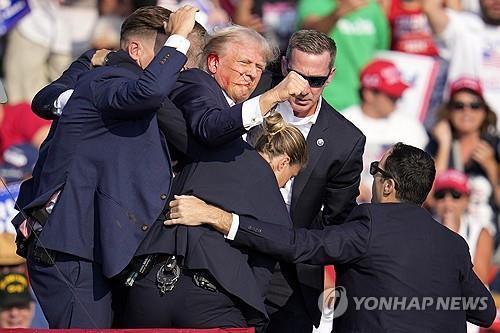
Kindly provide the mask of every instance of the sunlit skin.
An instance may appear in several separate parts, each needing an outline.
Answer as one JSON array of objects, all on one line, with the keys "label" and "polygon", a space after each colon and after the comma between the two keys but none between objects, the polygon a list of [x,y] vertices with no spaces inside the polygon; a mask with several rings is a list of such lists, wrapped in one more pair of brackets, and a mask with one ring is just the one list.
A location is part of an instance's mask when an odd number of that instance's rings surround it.
[{"label": "sunlit skin", "polygon": [[[475,132],[479,133],[481,126],[485,119],[487,115],[486,111],[483,106],[483,108],[479,110],[473,110],[468,107],[463,108],[465,109],[459,110],[454,109],[450,110],[450,121],[452,125],[455,130],[459,135],[463,135],[470,134]],[[453,101],[461,102],[467,105],[474,102],[480,102],[480,99],[475,95],[471,93],[464,91],[460,91],[453,96]]]},{"label": "sunlit skin", "polygon": [[290,179],[297,176],[301,169],[301,165],[297,164],[290,164],[289,162],[290,158],[285,154],[277,156],[273,158],[268,158],[265,153],[260,153],[263,158],[269,163],[276,177],[278,184],[280,188],[284,187]]},{"label": "sunlit skin", "polygon": [[159,34],[155,33],[150,36],[146,37],[141,35],[141,38],[131,38],[127,45],[127,50],[131,56],[142,69],[144,69],[148,66],[164,44],[168,38],[166,34]]},{"label": "sunlit skin", "polygon": [[287,67],[307,76],[324,76],[329,75],[328,79],[322,87],[316,88],[309,87],[306,94],[290,98],[289,101],[296,117],[306,117],[314,114],[320,97],[324,89],[331,81],[334,75],[335,69],[330,66],[331,61],[330,57],[330,53],[326,51],[318,55],[303,52],[293,48],[289,60],[283,59],[282,62],[282,70],[284,75],[288,74]]},{"label": "sunlit skin", "polygon": [[289,165],[284,169],[280,171],[275,171],[275,174],[280,188],[284,187],[290,179],[296,177],[301,169],[300,165],[294,164],[296,165]]},{"label": "sunlit skin", "polygon": [[221,54],[210,54],[207,59],[208,70],[226,93],[235,103],[240,103],[248,99],[251,94],[255,89],[265,68],[266,64],[262,49],[259,43],[254,41],[249,40],[243,45],[234,41],[228,44]]},{"label": "sunlit skin", "polygon": [[[400,202],[400,200],[396,198],[396,193],[394,180],[390,179],[385,179],[379,172],[373,176],[372,191],[372,196],[371,203],[381,203]],[[388,156],[392,153],[392,149],[388,149],[382,157],[379,163],[379,168],[385,171],[385,163]]]}]

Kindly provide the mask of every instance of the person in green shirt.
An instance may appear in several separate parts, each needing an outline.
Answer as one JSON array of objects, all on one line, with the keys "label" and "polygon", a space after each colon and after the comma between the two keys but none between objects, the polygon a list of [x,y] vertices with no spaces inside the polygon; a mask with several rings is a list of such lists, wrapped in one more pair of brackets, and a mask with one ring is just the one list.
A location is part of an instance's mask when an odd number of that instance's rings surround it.
[{"label": "person in green shirt", "polygon": [[376,51],[388,49],[390,40],[390,30],[388,22],[380,7],[375,0],[299,0],[298,5],[298,23],[301,28],[318,30],[328,34],[336,41],[338,49],[336,61],[336,72],[334,80],[324,89],[323,96],[333,107],[340,111],[354,104],[359,104],[359,72],[364,65],[373,58]]}]

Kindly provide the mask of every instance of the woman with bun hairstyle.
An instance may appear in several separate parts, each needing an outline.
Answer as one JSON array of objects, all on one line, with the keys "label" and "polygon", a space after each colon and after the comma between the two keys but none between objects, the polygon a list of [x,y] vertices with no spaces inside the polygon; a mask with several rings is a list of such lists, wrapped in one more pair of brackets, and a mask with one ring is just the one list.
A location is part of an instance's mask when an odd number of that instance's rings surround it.
[{"label": "woman with bun hairstyle", "polygon": [[249,133],[248,137],[248,141],[270,165],[276,177],[279,187],[283,187],[291,178],[296,176],[300,170],[304,167],[307,161],[307,147],[305,139],[299,129],[285,122],[280,113],[274,113],[263,120],[265,121],[260,127]]}]

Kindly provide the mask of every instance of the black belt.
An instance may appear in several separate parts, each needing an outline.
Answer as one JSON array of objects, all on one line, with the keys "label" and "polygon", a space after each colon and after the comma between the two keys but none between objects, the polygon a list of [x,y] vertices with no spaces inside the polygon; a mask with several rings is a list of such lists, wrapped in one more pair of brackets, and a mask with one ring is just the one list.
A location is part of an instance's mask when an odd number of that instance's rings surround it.
[{"label": "black belt", "polygon": [[49,266],[53,266],[55,263],[56,258],[58,254],[57,252],[43,247],[37,246],[36,241],[31,252],[31,257],[34,262],[38,264],[41,264]]},{"label": "black belt", "polygon": [[137,278],[146,275],[153,269],[157,269],[156,279],[156,283],[162,295],[172,290],[177,282],[180,276],[183,275],[192,277],[194,284],[203,289],[214,292],[220,289],[209,272],[202,270],[192,270],[180,267],[175,256],[162,254],[153,254],[134,258],[131,262],[128,267],[121,275],[126,286],[132,286]]}]

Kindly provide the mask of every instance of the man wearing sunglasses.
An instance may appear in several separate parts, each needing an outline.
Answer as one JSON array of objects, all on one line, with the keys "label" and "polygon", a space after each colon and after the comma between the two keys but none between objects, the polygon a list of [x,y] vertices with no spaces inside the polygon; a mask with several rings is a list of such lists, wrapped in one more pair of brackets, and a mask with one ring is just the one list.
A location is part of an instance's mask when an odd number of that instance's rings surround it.
[{"label": "man wearing sunglasses", "polygon": [[[343,224],[327,226],[322,230],[290,229],[256,221],[240,216],[233,244],[253,248],[286,261],[320,265],[337,264],[337,286],[343,287],[347,300],[345,309],[336,308],[333,326],[334,332],[385,332],[389,331],[408,332],[466,332],[466,321],[481,326],[490,326],[495,318],[496,310],[492,296],[474,272],[466,241],[440,224],[421,206],[431,190],[435,175],[434,162],[429,154],[413,146],[398,143],[385,153],[381,160],[370,164],[370,172],[374,177],[372,188],[372,203],[357,206]],[[235,230],[231,214],[208,205],[193,197],[182,197],[172,203],[175,213],[167,223],[193,225],[207,223],[226,235]],[[384,300],[392,305],[373,306],[374,302],[362,303],[368,297],[379,301]],[[477,306],[468,306],[463,300],[475,301]],[[438,302],[453,302],[455,306],[438,305]],[[199,213],[202,206],[205,210],[203,215],[195,216],[193,212]],[[209,222],[207,216],[220,216]]]},{"label": "man wearing sunglasses", "polygon": [[361,130],[366,135],[366,147],[363,157],[364,168],[361,176],[360,195],[357,202],[369,202],[371,197],[371,188],[372,178],[369,174],[369,167],[371,161],[379,159],[388,148],[397,142],[401,141],[419,148],[424,148],[428,141],[428,137],[422,124],[416,119],[408,115],[402,110],[397,111],[397,103],[409,87],[409,84],[405,82],[400,72],[393,62],[387,60],[377,59],[367,64],[360,73],[360,94],[361,104],[352,106],[343,111],[343,115]]},{"label": "man wearing sunglasses", "polygon": [[[335,71],[336,46],[335,41],[325,34],[314,30],[300,30],[291,35],[285,57],[281,61],[282,72],[285,77],[294,71],[307,81],[307,87],[303,92],[277,105],[276,109],[286,121],[298,128],[306,139],[308,147],[309,162],[296,178],[288,182],[282,192],[295,228],[319,229],[326,225],[341,224],[356,205],[365,139],[364,135],[351,123],[330,106],[322,96],[325,87],[332,81]],[[322,314],[316,305],[319,297],[324,288],[324,276],[322,266],[294,265],[280,263],[276,270],[267,295],[266,304],[270,319],[267,332],[303,332],[310,331],[313,325],[318,326]],[[254,118],[262,117],[258,111]]]},{"label": "man wearing sunglasses", "polygon": [[[320,229],[327,225],[343,223],[356,204],[360,179],[365,138],[361,132],[327,103],[321,96],[325,87],[333,78],[335,71],[336,44],[328,35],[314,30],[299,30],[291,36],[285,58],[281,62],[283,75],[288,79],[300,76],[300,80],[306,83],[300,94],[290,94],[292,97],[276,105],[275,111],[281,114],[285,120],[298,128],[307,140],[309,161],[306,167],[281,190],[295,228]],[[317,300],[324,288],[324,281],[323,267],[298,264],[281,263],[276,268],[272,278],[266,300],[266,309],[271,320],[266,332],[307,332],[320,323],[321,313],[317,306]],[[254,108],[254,114],[239,112],[239,116],[253,120],[249,127],[261,125],[266,109]],[[235,126],[226,131],[243,134],[247,128]]]}]

